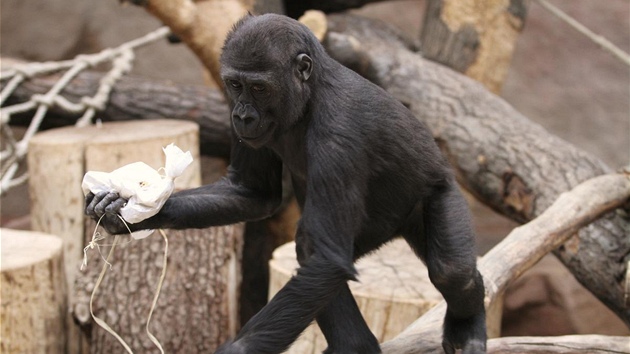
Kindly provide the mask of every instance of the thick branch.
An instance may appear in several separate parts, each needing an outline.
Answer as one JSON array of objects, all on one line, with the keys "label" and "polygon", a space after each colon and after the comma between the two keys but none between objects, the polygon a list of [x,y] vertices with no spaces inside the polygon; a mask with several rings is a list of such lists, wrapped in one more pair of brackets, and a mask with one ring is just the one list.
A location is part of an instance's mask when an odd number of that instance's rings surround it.
[{"label": "thick branch", "polygon": [[[487,305],[504,292],[509,283],[536,263],[545,255],[568,239],[578,230],[610,211],[624,205],[630,198],[630,176],[626,174],[615,174],[596,177],[579,185],[569,192],[563,193],[548,209],[535,219],[528,223],[515,229],[501,242],[486,254],[479,262],[479,268],[484,278],[486,286],[486,301]],[[432,309],[411,325],[397,337],[383,345],[383,353],[428,353],[441,348],[441,325],[446,306],[443,302]]]},{"label": "thick branch", "polygon": [[[517,221],[525,222],[539,215],[563,192],[590,178],[610,172],[609,168],[600,160],[550,134],[515,110],[505,101],[489,92],[477,82],[454,71],[424,59],[407,48],[390,29],[383,29],[384,25],[352,16],[330,15],[326,44],[330,54],[384,88],[409,107],[416,117],[428,125],[437,141],[452,164],[462,185],[487,205]],[[555,252],[579,281],[626,322],[630,325],[630,308],[626,306],[621,281],[630,252],[630,240],[627,236],[628,218],[622,213],[611,212],[598,221],[579,231],[579,237],[573,238]]]},{"label": "thick branch", "polygon": [[480,270],[485,277],[493,282],[489,287],[488,292],[502,293],[510,282],[515,279],[540,260],[544,256],[565,242],[581,228],[591,223],[606,213],[622,206],[630,197],[630,179],[628,174],[613,174],[596,177],[580,184],[569,192],[562,193],[552,205],[540,215],[530,222],[513,230],[506,238],[487,253],[482,259],[479,265]]}]

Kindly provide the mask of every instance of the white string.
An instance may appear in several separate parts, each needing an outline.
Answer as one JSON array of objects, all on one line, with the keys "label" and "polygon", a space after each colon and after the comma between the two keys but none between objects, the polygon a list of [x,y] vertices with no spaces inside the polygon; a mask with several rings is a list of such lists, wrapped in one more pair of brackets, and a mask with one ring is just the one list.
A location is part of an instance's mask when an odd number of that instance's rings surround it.
[{"label": "white string", "polygon": [[104,329],[112,335],[119,341],[129,354],[133,354],[133,352],[124,340],[103,320],[95,315],[93,311],[93,300],[98,289],[101,283],[107,269],[107,265],[112,254],[119,237],[119,235],[116,235],[113,243],[109,253],[106,260],[106,264],[104,264],[96,283],[90,298],[89,307],[90,313],[95,322]]},{"label": "white string", "polygon": [[155,336],[150,332],[149,327],[152,315],[157,303],[166,274],[167,263],[168,245],[168,240],[167,236],[163,230],[159,228],[159,231],[163,238],[165,243],[164,252],[163,266],[163,270],[159,280],[153,301],[149,313],[146,324],[146,332],[149,338],[158,348],[162,354],[164,354],[164,351],[161,345]]},{"label": "white string", "polygon": [[[99,232],[96,232],[96,228],[92,238],[92,239],[84,249],[83,252],[84,252],[84,256],[82,264],[79,270],[83,270],[86,266],[87,268],[87,250],[96,248],[99,253],[101,257],[110,268],[111,271],[112,267],[112,266],[102,254],[100,249],[100,245],[97,242],[105,239],[106,237],[101,235]],[[100,218],[99,221],[100,223]],[[98,223],[97,226],[98,228]]]},{"label": "white string", "polygon": [[[96,231],[105,215],[104,213],[98,220],[93,233],[92,239],[84,249],[84,258],[81,270],[87,265],[87,250],[96,248],[99,253],[105,262],[97,280],[94,288],[90,297],[89,306],[90,313],[95,322],[101,327],[117,339],[129,354],[133,354],[133,352],[127,343],[102,319],[96,316],[93,311],[93,301],[99,287],[109,266],[111,271],[112,265],[109,261],[120,236],[116,235],[110,249],[108,255],[105,259],[100,250],[100,246],[104,246],[97,243],[107,238]],[[161,291],[166,274],[168,254],[168,239],[166,234],[161,228],[159,231],[165,242],[162,271],[158,282],[153,300],[148,316],[146,324],[146,333],[153,344],[164,354],[163,348],[158,339],[150,332],[149,325]],[[127,223],[121,216],[116,214],[117,217],[122,221],[130,235],[132,233]]]}]

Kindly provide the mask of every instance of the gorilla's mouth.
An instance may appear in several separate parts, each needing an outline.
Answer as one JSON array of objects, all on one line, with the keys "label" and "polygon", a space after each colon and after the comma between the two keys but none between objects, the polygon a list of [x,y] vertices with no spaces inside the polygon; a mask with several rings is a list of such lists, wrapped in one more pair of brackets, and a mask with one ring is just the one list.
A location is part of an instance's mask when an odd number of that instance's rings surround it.
[{"label": "gorilla's mouth", "polygon": [[239,134],[239,138],[244,141],[253,146],[261,146],[265,144],[270,138],[275,127],[275,123],[271,122],[263,131],[258,134],[253,135],[243,134]]}]

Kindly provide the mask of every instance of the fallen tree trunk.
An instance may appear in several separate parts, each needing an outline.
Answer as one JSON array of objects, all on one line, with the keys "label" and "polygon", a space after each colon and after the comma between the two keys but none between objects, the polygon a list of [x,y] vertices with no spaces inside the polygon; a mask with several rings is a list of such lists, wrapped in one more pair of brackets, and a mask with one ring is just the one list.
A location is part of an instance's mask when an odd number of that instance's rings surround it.
[{"label": "fallen tree trunk", "polygon": [[[561,193],[588,179],[612,171],[602,161],[554,136],[519,113],[505,101],[486,90],[481,84],[450,69],[426,60],[406,47],[392,29],[380,23],[347,15],[330,15],[326,47],[331,55],[387,90],[410,109],[418,119],[426,123],[432,131],[436,140],[455,169],[459,182],[480,200],[502,214],[520,222],[526,222],[541,214]],[[630,245],[628,215],[612,211],[596,222],[580,230],[577,235],[554,252],[580,282],[630,326],[630,308],[626,303],[623,284],[626,264],[630,257]]]},{"label": "fallen tree trunk", "polygon": [[[569,192],[564,193],[542,214],[530,222],[515,229],[501,242],[487,253],[479,262],[479,269],[484,278],[486,289],[486,307],[503,293],[511,281],[517,278],[545,255],[568,239],[579,229],[589,224],[603,215],[627,203],[630,198],[630,174],[622,173],[596,177],[579,185]],[[383,345],[383,353],[428,353],[441,349],[441,326],[447,306],[443,301],[417,320],[397,337]]]}]

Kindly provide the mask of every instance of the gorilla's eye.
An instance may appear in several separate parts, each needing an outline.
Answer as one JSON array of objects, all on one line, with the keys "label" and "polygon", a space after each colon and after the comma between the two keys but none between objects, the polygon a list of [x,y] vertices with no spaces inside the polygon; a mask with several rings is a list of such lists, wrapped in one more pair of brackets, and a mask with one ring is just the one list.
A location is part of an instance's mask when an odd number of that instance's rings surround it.
[{"label": "gorilla's eye", "polygon": [[242,87],[241,83],[235,80],[228,80],[227,82],[230,87],[234,89],[241,89]]},{"label": "gorilla's eye", "polygon": [[255,84],[251,87],[253,91],[258,92],[263,92],[265,90],[265,86],[261,84]]}]

